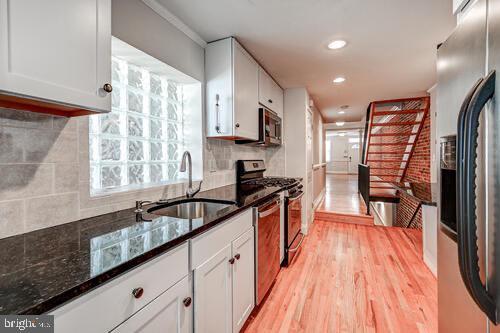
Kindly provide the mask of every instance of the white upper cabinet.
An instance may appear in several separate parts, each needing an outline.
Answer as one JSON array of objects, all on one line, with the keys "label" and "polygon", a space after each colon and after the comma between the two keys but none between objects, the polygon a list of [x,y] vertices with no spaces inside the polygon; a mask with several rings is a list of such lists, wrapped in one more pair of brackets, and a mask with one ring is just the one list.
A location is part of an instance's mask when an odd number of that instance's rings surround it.
[{"label": "white upper cabinet", "polygon": [[110,111],[111,105],[110,86],[106,85],[111,83],[111,0],[52,0],[48,1],[32,0],[0,0],[0,92],[9,95],[32,98],[47,102],[55,102],[92,111],[106,112]]},{"label": "white upper cabinet", "polygon": [[281,88],[263,68],[259,68],[259,103],[265,106],[271,110],[275,112],[281,117],[283,117],[283,104],[284,94]]},{"label": "white upper cabinet", "polygon": [[206,88],[207,114],[207,137],[217,137],[227,139],[244,139],[257,140],[259,127],[258,120],[258,76],[259,66],[255,61],[234,38],[228,38],[214,42],[209,43],[205,51],[207,90]]}]

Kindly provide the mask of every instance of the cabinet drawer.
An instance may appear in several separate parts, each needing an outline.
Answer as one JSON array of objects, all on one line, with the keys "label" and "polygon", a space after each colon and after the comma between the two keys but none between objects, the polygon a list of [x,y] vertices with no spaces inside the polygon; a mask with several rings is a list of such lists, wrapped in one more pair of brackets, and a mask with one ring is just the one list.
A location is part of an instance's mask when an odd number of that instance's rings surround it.
[{"label": "cabinet drawer", "polygon": [[187,275],[175,285],[166,291],[111,332],[114,333],[128,333],[132,332],[151,333],[165,332],[172,333],[187,333],[192,331],[192,293],[191,282]]},{"label": "cabinet drawer", "polygon": [[[56,332],[86,333],[91,332],[106,332],[114,328],[146,305],[188,274],[189,255],[187,242],[159,257],[134,269],[130,272],[57,309],[52,313],[55,317]],[[132,291],[139,287],[143,289],[143,293],[140,298],[136,298],[132,295]]]},{"label": "cabinet drawer", "polygon": [[216,254],[240,235],[249,229],[253,224],[253,210],[250,208],[245,211],[203,234],[191,240],[191,269],[193,270],[201,265]]}]

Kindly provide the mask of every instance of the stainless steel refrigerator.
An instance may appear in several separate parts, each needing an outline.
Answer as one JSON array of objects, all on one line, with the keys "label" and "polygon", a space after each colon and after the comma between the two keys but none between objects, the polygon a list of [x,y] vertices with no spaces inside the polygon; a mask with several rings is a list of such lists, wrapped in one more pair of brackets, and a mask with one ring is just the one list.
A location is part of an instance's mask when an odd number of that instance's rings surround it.
[{"label": "stainless steel refrigerator", "polygon": [[[441,221],[438,236],[438,299],[439,333],[469,332],[500,332],[498,321],[500,274],[496,269],[500,267],[500,238],[498,234],[500,218],[500,116],[498,70],[500,70],[500,0],[478,0],[469,7],[453,34],[438,48],[437,125],[439,137],[443,137],[442,155],[444,164],[440,173],[441,193],[439,206]],[[456,171],[446,163],[450,155],[456,155]],[[450,135],[456,135],[456,146],[450,145]],[[450,211],[448,207],[453,207],[455,211]]]}]

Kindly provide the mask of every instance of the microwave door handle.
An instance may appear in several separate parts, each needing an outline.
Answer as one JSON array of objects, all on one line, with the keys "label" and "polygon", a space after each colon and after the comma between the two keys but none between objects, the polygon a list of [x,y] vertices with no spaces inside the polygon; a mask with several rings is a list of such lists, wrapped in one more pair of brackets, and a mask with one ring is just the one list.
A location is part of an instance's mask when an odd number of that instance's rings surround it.
[{"label": "microwave door handle", "polygon": [[[478,137],[479,117],[486,103],[494,96],[496,75],[493,70],[479,85],[473,94],[464,115],[460,119],[463,123],[459,123],[460,139],[463,140],[457,160],[457,194],[459,198],[457,212],[457,234],[459,263],[461,276],[470,295],[479,307],[493,323],[498,324],[496,301],[487,291],[480,278],[479,260],[476,233],[477,227],[475,183],[477,166],[476,162],[477,156],[476,150]],[[457,137],[457,143],[461,141]]]}]

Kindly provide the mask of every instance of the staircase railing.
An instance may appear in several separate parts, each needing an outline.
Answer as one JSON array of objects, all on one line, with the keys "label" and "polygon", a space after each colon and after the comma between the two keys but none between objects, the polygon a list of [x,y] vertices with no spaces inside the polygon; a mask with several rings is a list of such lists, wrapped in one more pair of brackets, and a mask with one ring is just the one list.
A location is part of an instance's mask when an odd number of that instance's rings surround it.
[{"label": "staircase railing", "polygon": [[370,215],[370,168],[368,165],[362,164],[358,164],[358,191],[361,195],[365,203],[367,210],[367,215]]},{"label": "staircase railing", "polygon": [[366,114],[366,118],[364,132],[363,136],[362,155],[362,163],[365,164],[366,162],[367,139],[368,137],[369,129],[370,115],[371,107],[372,103],[370,103],[367,108]]},{"label": "staircase railing", "polygon": [[411,218],[407,224],[406,224],[405,228],[410,228],[418,213],[422,206],[422,205],[421,201],[416,208]]}]

